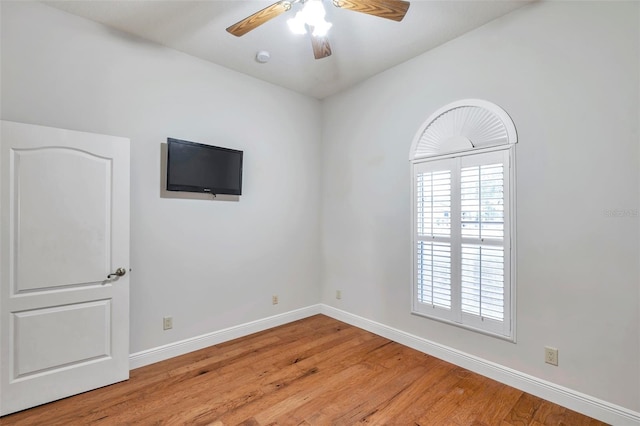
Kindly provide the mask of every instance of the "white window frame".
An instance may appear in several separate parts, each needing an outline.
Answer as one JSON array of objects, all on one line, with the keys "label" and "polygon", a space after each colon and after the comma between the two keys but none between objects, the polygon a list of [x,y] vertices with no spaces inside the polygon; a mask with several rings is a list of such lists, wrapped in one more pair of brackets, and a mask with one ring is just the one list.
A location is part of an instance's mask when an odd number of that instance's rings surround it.
[{"label": "white window frame", "polygon": [[[411,175],[412,265],[411,309],[412,313],[515,342],[516,336],[516,262],[515,231],[516,227],[515,200],[515,145],[518,141],[516,128],[510,116],[499,106],[483,99],[463,99],[448,104],[434,111],[416,133],[410,152]],[[508,158],[508,166],[503,170],[505,199],[503,206],[505,210],[504,235],[505,248],[504,263],[504,321],[493,321],[462,313],[462,247],[462,230],[454,231],[459,233],[450,254],[452,268],[449,274],[454,285],[451,291],[452,311],[439,307],[426,309],[418,304],[417,249],[417,230],[416,169],[441,164],[435,161],[447,160],[468,162],[480,158],[475,156],[490,152],[502,153]],[[443,270],[441,265],[446,265],[447,249],[438,250],[440,266],[438,271],[434,271],[433,279],[438,278],[440,283],[437,287],[439,297],[438,302],[443,306],[447,304],[447,284],[446,266]],[[452,203],[450,217],[461,223],[461,208],[456,212]],[[451,185],[453,190],[460,192],[458,180]],[[437,229],[441,229],[446,221],[441,221]],[[453,306],[454,298],[457,306]]]}]

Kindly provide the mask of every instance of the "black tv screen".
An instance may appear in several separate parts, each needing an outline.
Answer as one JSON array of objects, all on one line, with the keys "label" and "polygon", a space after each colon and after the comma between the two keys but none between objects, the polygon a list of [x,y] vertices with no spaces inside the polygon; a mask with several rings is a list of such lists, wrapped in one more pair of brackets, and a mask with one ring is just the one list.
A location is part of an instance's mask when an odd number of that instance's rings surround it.
[{"label": "black tv screen", "polygon": [[242,195],[242,177],[243,151],[168,138],[167,173],[167,190],[219,194]]}]

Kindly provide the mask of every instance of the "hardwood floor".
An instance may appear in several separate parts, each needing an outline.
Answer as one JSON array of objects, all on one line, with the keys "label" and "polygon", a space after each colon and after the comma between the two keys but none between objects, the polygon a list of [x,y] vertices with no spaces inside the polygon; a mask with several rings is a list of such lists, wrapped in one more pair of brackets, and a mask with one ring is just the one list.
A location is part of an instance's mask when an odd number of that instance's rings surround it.
[{"label": "hardwood floor", "polygon": [[134,370],[130,380],[0,418],[1,425],[74,425],[78,424],[119,425],[123,424],[168,425],[196,424],[203,425],[347,425],[365,423],[383,425],[471,425],[475,426],[542,425],[601,425],[605,424],[569,410],[331,318],[319,315]]}]

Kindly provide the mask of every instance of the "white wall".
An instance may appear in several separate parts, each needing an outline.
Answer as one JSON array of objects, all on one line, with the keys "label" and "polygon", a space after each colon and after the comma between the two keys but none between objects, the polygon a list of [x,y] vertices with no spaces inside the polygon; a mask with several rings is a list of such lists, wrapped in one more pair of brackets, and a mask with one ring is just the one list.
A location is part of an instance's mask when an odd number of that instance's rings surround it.
[{"label": "white wall", "polygon": [[[132,204],[131,243],[131,353],[315,304],[319,299],[319,207],[320,103],[315,100],[107,28],[38,3],[2,3],[2,90],[1,97],[2,119],[127,137],[131,139]],[[168,136],[245,150],[243,192],[239,202],[161,198],[161,146]],[[174,330],[162,332],[162,316],[173,315]],[[295,112],[295,120],[283,120],[283,112]],[[279,294],[280,305],[271,305],[271,294]]]},{"label": "white wall", "polygon": [[[636,411],[640,410],[639,275],[639,217],[606,217],[605,210],[626,209],[637,211],[639,191],[638,119],[639,115],[639,4],[635,2],[553,2],[530,5],[324,101],[322,184],[323,188],[323,302],[358,315]],[[516,344],[411,315],[410,179],[408,158],[412,139],[430,113],[453,100],[478,97],[499,104],[512,116],[518,130],[517,165],[517,338]],[[543,346],[559,347],[560,367],[552,367],[543,363]],[[342,290],[342,300],[335,300],[335,290]]]}]

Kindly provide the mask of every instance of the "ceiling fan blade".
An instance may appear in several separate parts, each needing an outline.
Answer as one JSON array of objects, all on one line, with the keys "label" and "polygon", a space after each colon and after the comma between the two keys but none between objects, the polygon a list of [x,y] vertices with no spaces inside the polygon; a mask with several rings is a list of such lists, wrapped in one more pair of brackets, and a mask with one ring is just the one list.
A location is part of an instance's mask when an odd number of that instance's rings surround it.
[{"label": "ceiling fan blade", "polygon": [[409,9],[410,3],[409,1],[399,0],[333,0],[334,6],[380,17],[400,22],[404,17]]},{"label": "ceiling fan blade", "polygon": [[329,42],[326,36],[314,36],[312,33],[312,29],[310,29],[310,34],[314,55],[315,59],[321,59],[326,57],[331,56],[332,52]]},{"label": "ceiling fan blade", "polygon": [[227,28],[226,31],[238,37],[243,35],[270,20],[289,10],[291,7],[291,2],[284,0],[275,3],[257,12],[246,18]]}]

